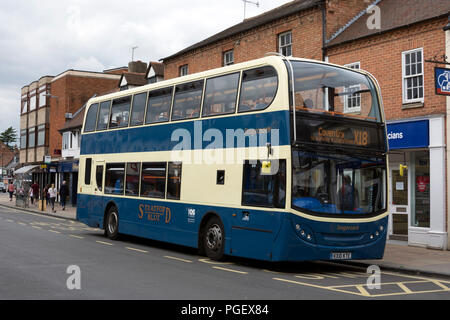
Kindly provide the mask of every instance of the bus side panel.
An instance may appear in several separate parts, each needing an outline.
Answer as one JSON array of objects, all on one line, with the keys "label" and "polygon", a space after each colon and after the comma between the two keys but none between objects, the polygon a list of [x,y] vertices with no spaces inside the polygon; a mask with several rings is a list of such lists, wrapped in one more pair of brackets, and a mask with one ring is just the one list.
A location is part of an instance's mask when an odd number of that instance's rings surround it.
[{"label": "bus side panel", "polygon": [[280,226],[281,217],[283,213],[254,210],[241,209],[239,210],[235,210],[236,214],[232,219],[231,234],[231,243],[232,255],[258,259],[267,260],[271,260],[272,258],[273,247],[274,241],[279,230]]},{"label": "bus side panel", "polygon": [[88,226],[97,228],[98,227],[102,228],[103,216],[97,215],[96,213],[104,209],[101,207],[96,207],[96,203],[98,203],[98,199],[95,198],[102,198],[100,197],[96,197],[92,195],[82,194],[78,193],[77,200],[77,206],[76,219],[81,222],[87,224]]}]

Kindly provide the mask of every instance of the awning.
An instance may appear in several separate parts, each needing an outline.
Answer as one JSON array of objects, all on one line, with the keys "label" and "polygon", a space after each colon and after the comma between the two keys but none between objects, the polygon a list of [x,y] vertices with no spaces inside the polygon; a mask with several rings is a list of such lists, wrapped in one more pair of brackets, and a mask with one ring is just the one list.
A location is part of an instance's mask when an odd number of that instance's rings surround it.
[{"label": "awning", "polygon": [[35,168],[40,166],[38,165],[28,165],[30,166],[25,166],[14,171],[14,174],[24,174],[29,172]]}]

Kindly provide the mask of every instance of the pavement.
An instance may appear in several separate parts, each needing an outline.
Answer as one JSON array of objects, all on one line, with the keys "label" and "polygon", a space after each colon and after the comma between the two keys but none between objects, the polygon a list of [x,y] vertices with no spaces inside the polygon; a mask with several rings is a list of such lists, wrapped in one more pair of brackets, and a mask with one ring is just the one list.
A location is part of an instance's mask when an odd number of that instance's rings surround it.
[{"label": "pavement", "polygon": [[[403,272],[425,276],[429,276],[450,278],[450,251],[444,251],[418,247],[408,246],[406,242],[390,240],[388,240],[386,246],[384,257],[380,260],[359,260],[343,261],[342,263],[346,264],[366,267],[372,265],[377,265],[382,269]],[[20,209],[50,216],[72,220],[76,220],[76,208],[70,205],[66,206],[64,211],[59,203],[54,204],[56,212],[52,212],[49,205],[45,211],[40,211],[36,204],[29,204],[28,208],[17,207],[14,196],[13,201],[9,201],[9,195],[7,194],[0,194],[0,205],[17,209]]]}]

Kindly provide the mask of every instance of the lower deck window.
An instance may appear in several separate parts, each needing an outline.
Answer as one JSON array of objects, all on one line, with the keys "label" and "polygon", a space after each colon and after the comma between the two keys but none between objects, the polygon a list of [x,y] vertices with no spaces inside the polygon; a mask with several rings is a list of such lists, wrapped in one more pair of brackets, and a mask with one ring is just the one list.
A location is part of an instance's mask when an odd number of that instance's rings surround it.
[{"label": "lower deck window", "polygon": [[141,197],[160,198],[165,198],[166,174],[166,163],[143,163],[142,168],[141,191]]},{"label": "lower deck window", "polygon": [[182,164],[180,163],[169,163],[168,168],[168,172],[167,193],[167,198],[179,200],[180,199],[181,191],[181,182]]},{"label": "lower deck window", "polygon": [[124,183],[125,163],[119,164],[106,164],[105,187],[105,193],[110,194],[123,195],[124,191]]}]

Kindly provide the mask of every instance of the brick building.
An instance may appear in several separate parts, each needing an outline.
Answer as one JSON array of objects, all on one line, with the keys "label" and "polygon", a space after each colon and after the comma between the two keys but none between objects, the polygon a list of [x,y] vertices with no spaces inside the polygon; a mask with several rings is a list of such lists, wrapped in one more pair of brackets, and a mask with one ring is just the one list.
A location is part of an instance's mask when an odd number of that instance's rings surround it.
[{"label": "brick building", "polygon": [[[449,225],[447,181],[450,177],[446,173],[450,167],[450,157],[446,157],[446,125],[450,104],[445,97],[436,95],[434,87],[434,65],[426,60],[436,60],[445,55],[449,56],[450,31],[444,32],[450,9],[450,2],[443,0],[424,1],[417,0],[296,0],[252,18],[246,20],[163,59],[165,69],[164,78],[168,79],[261,57],[268,52],[278,52],[285,55],[326,61],[354,68],[362,68],[374,74],[381,86],[388,126],[391,150],[390,159],[391,169],[389,173],[392,192],[389,200],[391,209],[389,236],[396,239],[407,240],[409,244],[441,249],[450,248],[448,233]],[[399,137],[408,131],[419,136],[419,139],[405,138],[403,145]],[[407,174],[401,177],[399,171],[399,164],[408,166]]]},{"label": "brick building", "polygon": [[[58,186],[60,182],[57,178],[58,168],[58,162],[62,157],[62,139],[58,130],[62,128],[67,120],[71,119],[72,115],[84,105],[88,99],[95,95],[107,93],[116,89],[121,74],[113,73],[102,73],[72,70],[68,70],[56,76],[46,76],[22,88],[21,93],[22,99],[20,119],[20,163],[27,168],[21,169],[20,173],[33,172],[33,179],[38,180],[41,187],[49,183],[54,183]],[[48,158],[46,164],[44,158]]]},{"label": "brick building", "polygon": [[368,4],[361,0],[296,0],[255,17],[250,18],[221,32],[163,59],[165,68],[164,75],[165,79],[173,78],[181,75],[190,74],[226,65],[263,57],[267,52],[280,52],[288,56],[290,55],[319,60],[324,58],[323,50],[326,39],[339,30],[342,25],[366,8]]}]

